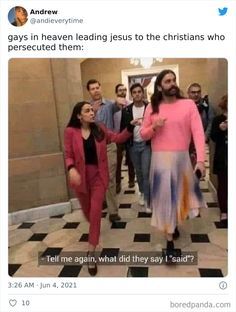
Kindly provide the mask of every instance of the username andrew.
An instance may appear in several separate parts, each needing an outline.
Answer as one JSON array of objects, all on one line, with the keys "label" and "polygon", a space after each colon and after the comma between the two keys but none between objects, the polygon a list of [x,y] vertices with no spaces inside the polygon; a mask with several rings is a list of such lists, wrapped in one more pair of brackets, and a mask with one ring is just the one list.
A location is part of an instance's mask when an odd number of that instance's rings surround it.
[{"label": "username andrew", "polygon": [[39,10],[31,9],[30,14],[35,14],[39,15],[37,14],[41,15],[46,14],[52,15],[50,14],[56,15],[58,14],[58,10],[49,10],[43,9]]}]

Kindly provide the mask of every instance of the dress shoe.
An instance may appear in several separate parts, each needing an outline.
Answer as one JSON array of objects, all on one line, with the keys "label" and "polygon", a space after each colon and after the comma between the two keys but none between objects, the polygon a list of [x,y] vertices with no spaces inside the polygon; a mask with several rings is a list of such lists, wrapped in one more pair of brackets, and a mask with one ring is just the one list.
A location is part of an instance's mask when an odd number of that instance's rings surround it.
[{"label": "dress shoe", "polygon": [[88,265],[88,271],[91,276],[96,276],[97,272],[97,265],[95,262],[94,267],[89,267]]},{"label": "dress shoe", "polygon": [[130,181],[128,184],[129,188],[133,188],[135,186],[135,182],[134,181]]},{"label": "dress shoe", "polygon": [[166,264],[173,264],[172,261],[172,257],[173,257],[175,252],[174,245],[173,241],[167,241],[166,250],[166,259],[165,257],[166,261]]},{"label": "dress shoe", "polygon": [[105,200],[103,203],[102,211],[103,210],[107,209],[107,204]]},{"label": "dress shoe", "polygon": [[220,228],[228,228],[228,219],[221,219],[220,222]]},{"label": "dress shoe", "polygon": [[166,249],[169,250],[174,250],[174,242],[172,241],[167,241]]},{"label": "dress shoe", "polygon": [[175,265],[177,264],[176,260],[178,259],[176,258],[181,258],[181,253],[182,255],[181,249],[177,248],[174,247],[174,243],[173,240],[171,241],[167,241],[167,244],[166,249],[163,249],[162,254],[165,260],[165,263],[168,265]]},{"label": "dress shoe", "polygon": [[121,191],[121,186],[122,185],[118,184],[116,186],[116,194],[119,194]]},{"label": "dress shoe", "polygon": [[94,260],[93,261],[89,261],[87,262],[88,266],[88,271],[91,276],[95,276],[97,273],[97,266],[95,258],[94,257],[94,253],[92,253],[88,252],[87,255],[88,259],[89,257],[94,258]]},{"label": "dress shoe", "polygon": [[179,227],[176,227],[174,232],[173,235],[173,239],[175,240],[179,238],[180,234],[178,228]]},{"label": "dress shoe", "polygon": [[121,217],[117,214],[111,214],[109,217],[110,222],[114,222],[122,220],[121,219]]}]

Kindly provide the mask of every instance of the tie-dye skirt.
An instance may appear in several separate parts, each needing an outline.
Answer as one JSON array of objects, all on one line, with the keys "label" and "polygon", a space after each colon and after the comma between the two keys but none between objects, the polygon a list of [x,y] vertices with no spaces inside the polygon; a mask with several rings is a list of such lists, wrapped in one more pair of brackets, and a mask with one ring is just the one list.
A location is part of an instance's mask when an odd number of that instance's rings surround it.
[{"label": "tie-dye skirt", "polygon": [[200,188],[198,179],[196,177],[193,171],[188,151],[181,151],[177,152],[152,152],[150,172],[150,206],[153,212],[152,214],[151,225],[166,233],[173,233],[176,226],[182,223],[188,216],[191,218],[196,217],[199,213],[199,208],[206,207]]}]

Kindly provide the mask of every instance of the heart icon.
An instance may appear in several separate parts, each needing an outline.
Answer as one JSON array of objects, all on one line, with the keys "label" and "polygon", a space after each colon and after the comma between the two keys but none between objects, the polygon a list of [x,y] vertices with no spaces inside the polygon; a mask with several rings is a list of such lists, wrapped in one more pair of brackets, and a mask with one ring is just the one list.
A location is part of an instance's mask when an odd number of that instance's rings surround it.
[{"label": "heart icon", "polygon": [[10,306],[12,307],[16,306],[17,302],[18,301],[14,299],[10,299],[9,302]]}]

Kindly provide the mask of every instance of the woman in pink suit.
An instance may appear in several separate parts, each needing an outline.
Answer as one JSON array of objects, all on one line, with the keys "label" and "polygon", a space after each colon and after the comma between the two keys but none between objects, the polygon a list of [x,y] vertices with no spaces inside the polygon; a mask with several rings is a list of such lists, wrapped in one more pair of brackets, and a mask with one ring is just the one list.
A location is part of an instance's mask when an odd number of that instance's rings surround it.
[{"label": "woman in pink suit", "polygon": [[[103,125],[95,123],[95,115],[92,107],[90,103],[84,101],[76,104],[73,110],[72,115],[65,131],[64,146],[65,144],[65,160],[71,187],[75,190],[80,202],[83,211],[86,218],[90,224],[89,233],[89,238],[88,253],[89,259],[94,259],[94,255],[95,249],[99,241],[101,218],[102,206],[109,180],[107,153],[106,145],[111,142],[119,143],[123,143],[131,136],[133,129],[132,124],[119,134],[115,133],[109,130]],[[93,277],[97,272],[97,268],[95,260],[88,263],[88,271]]]}]

